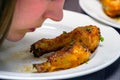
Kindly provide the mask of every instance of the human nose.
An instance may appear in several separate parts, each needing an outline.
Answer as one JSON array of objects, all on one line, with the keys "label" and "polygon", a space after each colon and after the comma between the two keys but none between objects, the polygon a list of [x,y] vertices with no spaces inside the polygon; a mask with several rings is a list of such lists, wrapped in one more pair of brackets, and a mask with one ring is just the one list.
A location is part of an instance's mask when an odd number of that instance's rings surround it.
[{"label": "human nose", "polygon": [[44,14],[45,19],[46,18],[49,18],[55,21],[60,21],[63,17],[63,12],[64,0],[53,0],[53,2],[51,2],[51,3],[48,7],[48,8]]}]

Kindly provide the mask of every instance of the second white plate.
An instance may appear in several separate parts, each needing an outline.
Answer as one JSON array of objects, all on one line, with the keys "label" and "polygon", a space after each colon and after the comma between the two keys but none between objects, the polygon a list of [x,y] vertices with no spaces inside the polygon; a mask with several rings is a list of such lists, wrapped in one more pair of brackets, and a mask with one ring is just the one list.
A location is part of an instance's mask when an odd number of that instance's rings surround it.
[{"label": "second white plate", "polygon": [[99,21],[104,23],[113,27],[120,28],[120,21],[116,21],[106,15],[103,11],[102,6],[99,0],[79,0],[79,4],[82,9],[89,15],[95,19]]}]

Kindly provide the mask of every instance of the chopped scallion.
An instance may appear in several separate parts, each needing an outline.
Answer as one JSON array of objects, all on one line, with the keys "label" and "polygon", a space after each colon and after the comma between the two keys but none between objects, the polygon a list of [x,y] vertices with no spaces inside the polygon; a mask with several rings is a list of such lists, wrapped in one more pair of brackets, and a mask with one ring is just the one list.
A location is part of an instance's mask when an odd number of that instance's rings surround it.
[{"label": "chopped scallion", "polygon": [[102,36],[100,36],[100,41],[103,42],[104,41],[104,37]]},{"label": "chopped scallion", "polygon": [[86,31],[90,31],[92,29],[90,28],[86,28]]},{"label": "chopped scallion", "polygon": [[67,32],[65,31],[63,31],[63,34],[67,34]]}]

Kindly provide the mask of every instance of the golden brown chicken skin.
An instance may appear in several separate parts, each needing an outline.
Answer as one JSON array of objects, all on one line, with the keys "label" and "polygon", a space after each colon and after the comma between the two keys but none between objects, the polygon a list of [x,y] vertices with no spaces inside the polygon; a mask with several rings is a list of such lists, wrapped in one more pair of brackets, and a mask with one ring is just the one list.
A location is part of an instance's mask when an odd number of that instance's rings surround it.
[{"label": "golden brown chicken skin", "polygon": [[66,46],[60,50],[55,52],[51,55],[48,57],[48,61],[40,64],[36,64],[32,65],[37,69],[37,72],[51,72],[61,70],[72,68],[77,66],[89,60],[91,55],[91,54],[88,50],[88,49],[83,47],[80,42],[77,42],[77,41],[73,43]]},{"label": "golden brown chicken skin", "polygon": [[102,4],[103,9],[106,15],[108,15],[108,16],[113,18],[114,17],[120,16],[120,0],[100,0]]},{"label": "golden brown chicken skin", "polygon": [[57,38],[50,39],[46,39],[44,38],[38,41],[31,45],[30,53],[31,52],[32,52],[36,58],[37,57],[38,57],[46,53],[56,51],[62,48],[67,45],[68,45],[72,42],[78,41],[82,44],[81,45],[86,47],[91,51],[89,52],[94,52],[98,45],[99,45],[100,39],[100,31],[98,27],[97,26],[89,25],[87,26],[79,26],[70,32],[64,34],[60,34],[62,35],[55,37]]}]

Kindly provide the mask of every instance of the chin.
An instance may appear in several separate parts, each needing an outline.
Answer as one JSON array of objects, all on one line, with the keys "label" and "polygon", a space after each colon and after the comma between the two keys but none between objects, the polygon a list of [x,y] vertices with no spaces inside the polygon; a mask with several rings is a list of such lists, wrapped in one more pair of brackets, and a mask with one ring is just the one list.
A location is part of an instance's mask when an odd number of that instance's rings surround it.
[{"label": "chin", "polygon": [[10,35],[12,36],[9,35],[5,38],[8,40],[14,42],[20,41],[24,36],[25,35]]}]

